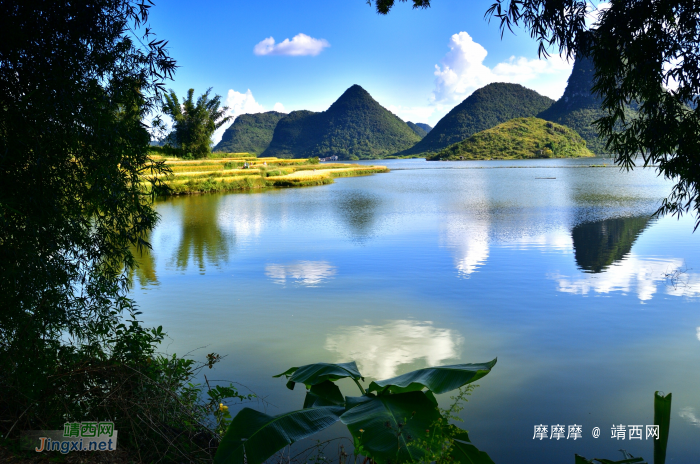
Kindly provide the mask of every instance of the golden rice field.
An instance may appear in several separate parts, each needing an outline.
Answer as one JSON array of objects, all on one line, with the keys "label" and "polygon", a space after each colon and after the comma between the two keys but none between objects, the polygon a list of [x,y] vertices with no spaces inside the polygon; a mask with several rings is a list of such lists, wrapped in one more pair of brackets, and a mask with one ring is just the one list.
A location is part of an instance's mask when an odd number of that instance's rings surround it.
[{"label": "golden rice field", "polygon": [[231,154],[227,157],[199,160],[182,160],[175,158],[168,158],[153,154],[152,159],[164,162],[171,172],[157,177],[168,187],[170,195],[176,195],[223,191],[237,191],[272,188],[296,187],[329,184],[337,177],[360,176],[390,171],[384,166],[371,166],[341,163],[322,163],[312,164],[306,159],[259,158],[245,154]]}]

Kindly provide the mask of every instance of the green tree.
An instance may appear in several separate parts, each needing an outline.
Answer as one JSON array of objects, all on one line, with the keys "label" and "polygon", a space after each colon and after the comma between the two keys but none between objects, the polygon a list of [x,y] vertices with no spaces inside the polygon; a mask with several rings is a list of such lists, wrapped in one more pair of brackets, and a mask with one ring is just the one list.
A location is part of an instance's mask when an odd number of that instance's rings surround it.
[{"label": "green tree", "polygon": [[163,112],[171,117],[174,123],[172,141],[185,155],[189,154],[195,158],[203,158],[211,153],[211,138],[214,132],[220,127],[231,120],[233,116],[225,116],[228,107],[219,108],[221,101],[221,95],[216,95],[209,100],[210,88],[195,101],[193,100],[194,89],[189,89],[186,99],[181,104],[173,90],[168,94],[164,95],[163,104]]},{"label": "green tree", "polygon": [[[162,337],[160,332],[146,332],[135,320],[127,327],[120,323],[125,315],[136,314],[133,302],[128,297],[127,271],[135,266],[130,248],[148,246],[144,235],[155,225],[158,216],[150,205],[158,187],[155,174],[165,172],[164,164],[153,162],[148,155],[150,136],[143,117],[158,108],[164,80],[172,77],[176,62],[169,56],[163,40],[156,40],[146,23],[152,3],[147,0],[5,0],[0,17],[0,392],[0,436],[13,439],[20,430],[62,427],[63,420],[85,414],[96,417],[82,394],[108,387],[110,379],[99,378],[95,365],[86,363],[150,357],[150,347]],[[97,376],[86,380],[75,397],[68,386],[76,377],[76,366]],[[154,181],[143,183],[143,176],[151,174]]]},{"label": "green tree", "polygon": [[[546,56],[553,51],[572,57],[576,55],[590,57],[596,70],[592,90],[601,97],[604,116],[596,122],[598,132],[607,142],[607,150],[616,154],[616,163],[630,170],[640,162],[645,166],[656,166],[659,174],[675,183],[672,191],[656,213],[680,215],[693,210],[696,214],[695,230],[700,224],[700,66],[700,40],[697,33],[700,28],[700,4],[692,0],[611,0],[608,8],[601,11],[595,24],[587,25],[591,3],[587,0],[496,0],[486,13],[486,17],[499,20],[502,33],[522,25],[538,43],[540,56]],[[376,0],[378,13],[387,14],[394,4],[395,0]],[[639,104],[637,114],[632,119],[626,109],[635,102]],[[430,7],[430,0],[412,0],[414,7]]]}]

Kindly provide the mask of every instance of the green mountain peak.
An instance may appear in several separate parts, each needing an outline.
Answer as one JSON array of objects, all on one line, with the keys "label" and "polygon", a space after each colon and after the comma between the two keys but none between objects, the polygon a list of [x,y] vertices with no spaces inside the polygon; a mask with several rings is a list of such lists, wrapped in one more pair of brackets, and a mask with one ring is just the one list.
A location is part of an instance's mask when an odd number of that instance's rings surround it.
[{"label": "green mountain peak", "polygon": [[491,83],[477,90],[455,107],[435,125],[419,143],[398,154],[406,155],[437,152],[450,145],[461,141],[480,131],[490,128],[514,118],[535,116],[552,104],[553,100],[521,85],[508,83]]},{"label": "green mountain peak", "polygon": [[269,146],[262,155],[284,158],[297,158],[324,157],[336,155],[341,159],[364,159],[379,158],[407,148],[421,139],[405,122],[384,108],[372,98],[370,94],[359,85],[354,85],[349,88],[325,111],[320,113],[304,112],[294,112],[279,121]]}]

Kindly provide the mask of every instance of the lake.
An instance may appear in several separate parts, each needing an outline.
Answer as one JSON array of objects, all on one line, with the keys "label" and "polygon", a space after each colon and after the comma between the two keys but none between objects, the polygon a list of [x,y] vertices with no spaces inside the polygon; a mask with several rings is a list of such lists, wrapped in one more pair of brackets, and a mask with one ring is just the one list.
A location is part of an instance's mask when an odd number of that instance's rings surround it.
[{"label": "lake", "polygon": [[[154,251],[142,261],[132,290],[147,325],[162,325],[170,337],[162,349],[201,360],[211,351],[227,356],[207,377],[239,382],[267,400],[267,404],[252,405],[273,415],[302,407],[303,388],[287,391],[284,380],[271,377],[291,367],[310,363],[356,361],[368,382],[427,366],[488,361],[498,356],[498,363],[475,390],[461,415],[474,443],[499,463],[573,462],[574,454],[620,460],[619,448],[653,460],[652,440],[611,439],[612,425],[653,425],[653,395],[656,390],[673,393],[668,462],[700,462],[700,232],[693,234],[693,218],[649,218],[672,187],[651,169],[588,168],[592,164],[612,163],[602,159],[460,162],[428,162],[419,159],[364,162],[389,166],[391,173],[337,180],[333,185],[242,194],[216,194],[171,198],[156,204],[162,220],[150,236]],[[533,439],[535,425],[582,425],[582,439]],[[321,437],[342,435],[344,428],[337,423]],[[354,385],[341,383],[344,395],[357,395]],[[592,438],[592,427],[600,427],[600,438]],[[450,403],[448,393],[440,398],[441,405]]]}]

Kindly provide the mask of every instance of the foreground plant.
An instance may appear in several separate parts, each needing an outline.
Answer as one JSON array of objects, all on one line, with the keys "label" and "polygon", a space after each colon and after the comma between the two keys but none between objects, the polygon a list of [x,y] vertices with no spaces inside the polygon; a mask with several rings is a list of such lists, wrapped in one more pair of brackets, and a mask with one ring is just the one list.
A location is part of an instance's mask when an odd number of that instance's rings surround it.
[{"label": "foreground plant", "polygon": [[[449,423],[456,413],[456,409],[440,410],[435,395],[459,389],[487,375],[496,363],[495,359],[487,363],[451,365],[420,369],[387,380],[373,381],[366,390],[359,381],[365,381],[354,362],[339,364],[318,363],[292,368],[274,377],[284,376],[288,379],[287,386],[292,391],[298,382],[307,387],[303,409],[273,416],[248,408],[242,409],[233,419],[216,453],[215,464],[261,464],[282,448],[322,430],[339,420],[346,425],[354,441],[355,452],[379,464],[396,464],[410,462],[453,462],[494,464],[486,453],[478,450],[470,441],[467,432]],[[335,382],[345,378],[353,379],[362,396],[344,397]],[[461,391],[456,404],[468,391]]]}]

